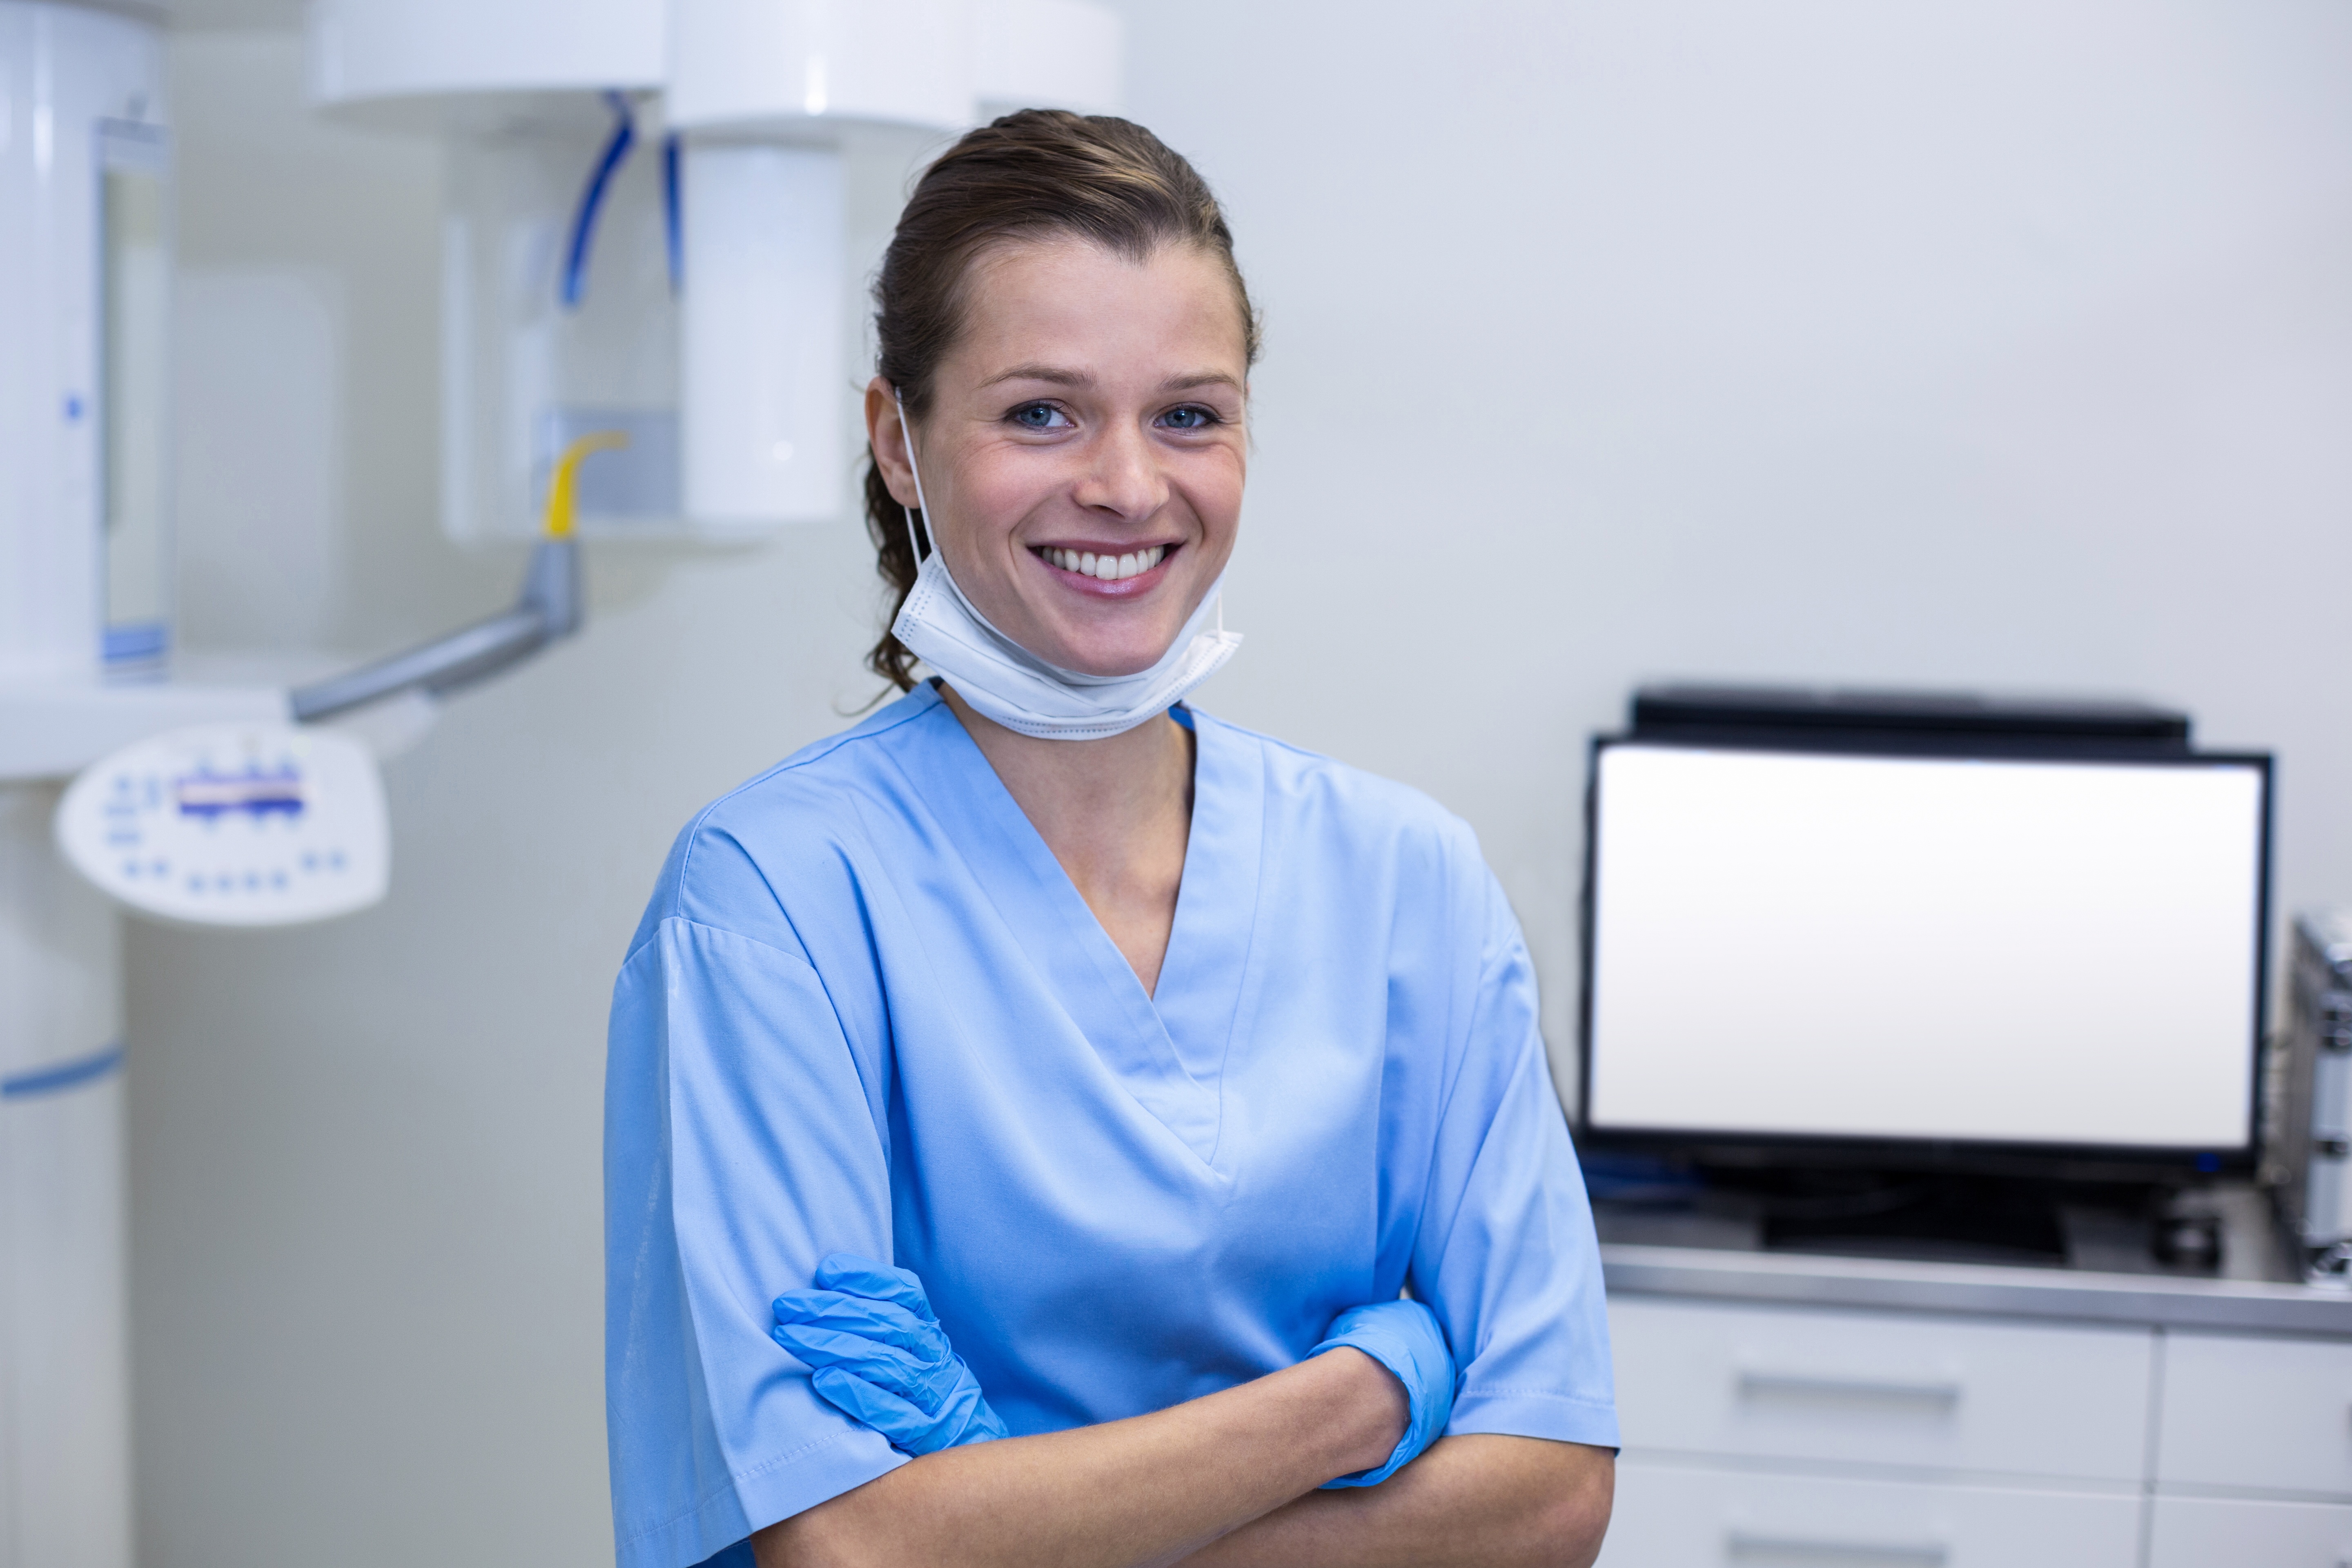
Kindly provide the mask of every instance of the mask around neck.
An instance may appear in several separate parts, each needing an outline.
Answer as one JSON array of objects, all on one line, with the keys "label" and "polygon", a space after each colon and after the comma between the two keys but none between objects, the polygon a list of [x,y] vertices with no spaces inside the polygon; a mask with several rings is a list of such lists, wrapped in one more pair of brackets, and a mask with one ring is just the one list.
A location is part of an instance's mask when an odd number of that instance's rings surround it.
[{"label": "mask around neck", "polygon": [[[978,710],[1011,730],[1044,739],[1094,740],[1121,733],[1165,711],[1219,670],[1238,648],[1243,636],[1223,628],[1221,574],[1160,660],[1145,670],[1129,676],[1101,677],[1069,671],[1042,659],[995,627],[969,600],[954,581],[936,543],[928,557],[919,554],[911,510],[906,511],[910,547],[920,563],[914,584],[892,626],[893,635]],[[919,505],[929,518],[902,399],[898,405]]]}]

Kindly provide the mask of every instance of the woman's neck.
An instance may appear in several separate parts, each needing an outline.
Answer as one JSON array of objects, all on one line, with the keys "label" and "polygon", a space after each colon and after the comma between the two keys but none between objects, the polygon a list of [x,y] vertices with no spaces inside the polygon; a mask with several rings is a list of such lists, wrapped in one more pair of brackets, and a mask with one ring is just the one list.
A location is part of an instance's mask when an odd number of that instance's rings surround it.
[{"label": "woman's neck", "polygon": [[941,694],[1149,992],[1154,991],[1169,942],[1183,868],[1193,797],[1194,736],[1188,728],[1163,715],[1115,736],[1092,741],[1043,740],[1014,731],[981,714],[942,681]]}]

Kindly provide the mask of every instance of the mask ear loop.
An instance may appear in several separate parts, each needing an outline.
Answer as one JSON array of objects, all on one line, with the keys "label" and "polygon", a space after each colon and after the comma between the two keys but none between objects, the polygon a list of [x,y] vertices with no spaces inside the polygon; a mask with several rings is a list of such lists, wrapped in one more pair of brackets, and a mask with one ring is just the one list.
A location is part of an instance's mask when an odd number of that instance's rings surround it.
[{"label": "mask ear loop", "polygon": [[[901,420],[902,438],[906,445],[909,465],[918,496],[917,507],[924,510],[928,521],[928,505],[924,499],[919,473],[912,439],[911,427],[905,412],[902,395],[894,384],[893,396]],[[919,569],[924,557],[918,540],[912,510],[901,505],[906,522],[911,558]]]}]

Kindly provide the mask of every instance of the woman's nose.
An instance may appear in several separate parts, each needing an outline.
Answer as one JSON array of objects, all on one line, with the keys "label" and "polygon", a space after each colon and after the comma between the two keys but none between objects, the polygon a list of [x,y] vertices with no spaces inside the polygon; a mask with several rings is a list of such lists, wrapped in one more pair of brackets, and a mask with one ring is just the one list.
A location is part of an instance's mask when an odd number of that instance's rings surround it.
[{"label": "woman's nose", "polygon": [[1167,498],[1168,489],[1145,431],[1119,421],[1106,431],[1094,445],[1088,466],[1073,497],[1082,506],[1111,511],[1127,521],[1140,521],[1157,511]]}]

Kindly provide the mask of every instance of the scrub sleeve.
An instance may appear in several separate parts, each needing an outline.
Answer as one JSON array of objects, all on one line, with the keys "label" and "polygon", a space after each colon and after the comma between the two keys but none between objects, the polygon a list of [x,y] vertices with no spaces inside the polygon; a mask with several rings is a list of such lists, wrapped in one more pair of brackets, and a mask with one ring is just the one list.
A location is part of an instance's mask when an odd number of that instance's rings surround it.
[{"label": "scrub sleeve", "polygon": [[[854,1060],[816,973],[799,953],[674,917],[627,961],[613,1016],[607,1087],[608,1412],[619,1568],[679,1568],[907,1462],[887,1441],[828,1405],[769,1336],[773,1296],[807,1282],[823,1255],[838,1250],[890,1257],[888,1180],[881,1144]],[[781,1193],[793,1202],[746,1202],[746,1194]]]},{"label": "scrub sleeve", "polygon": [[1414,1293],[1432,1306],[1454,1349],[1462,1375],[1446,1435],[1494,1434],[1538,1437],[1616,1448],[1619,1440],[1601,1281],[1588,1200],[1540,1036],[1532,963],[1501,889],[1487,873],[1487,936],[1462,1073],[1442,1118],[1412,1266]]}]

